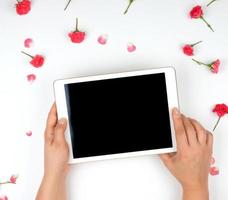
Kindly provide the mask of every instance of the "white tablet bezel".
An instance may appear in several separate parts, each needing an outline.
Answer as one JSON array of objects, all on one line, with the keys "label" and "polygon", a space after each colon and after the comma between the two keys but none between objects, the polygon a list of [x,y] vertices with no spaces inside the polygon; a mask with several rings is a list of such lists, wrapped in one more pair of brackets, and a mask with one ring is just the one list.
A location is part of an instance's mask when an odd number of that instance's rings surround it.
[{"label": "white tablet bezel", "polygon": [[136,156],[155,154],[168,153],[176,151],[176,142],[174,128],[172,118],[171,111],[173,107],[179,107],[178,98],[177,86],[175,69],[171,67],[164,67],[166,68],[161,68],[145,70],[126,72],[117,73],[102,75],[74,78],[58,80],[54,81],[54,90],[57,109],[58,117],[59,119],[63,117],[68,120],[68,116],[66,100],[64,85],[66,84],[73,83],[85,82],[99,80],[112,79],[114,78],[127,77],[151,74],[165,73],[167,93],[168,98],[169,112],[170,117],[173,147],[169,148],[165,148],[152,150],[141,151],[126,153],[114,154],[98,156],[79,158],[73,159],[73,153],[69,128],[69,124],[67,127],[66,134],[66,139],[69,145],[69,163],[76,163],[101,160],[107,159],[122,158]]}]

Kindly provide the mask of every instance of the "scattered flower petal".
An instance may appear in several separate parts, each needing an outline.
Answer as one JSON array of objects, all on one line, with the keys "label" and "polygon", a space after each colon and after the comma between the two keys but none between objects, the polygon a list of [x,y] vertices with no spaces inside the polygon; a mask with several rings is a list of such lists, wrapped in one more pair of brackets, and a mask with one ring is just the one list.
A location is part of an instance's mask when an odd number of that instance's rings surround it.
[{"label": "scattered flower petal", "polygon": [[136,46],[134,44],[130,43],[128,43],[127,48],[128,52],[134,52],[136,50]]},{"label": "scattered flower petal", "polygon": [[26,135],[30,137],[31,135],[32,137],[32,131],[31,130],[27,132],[26,131]]},{"label": "scattered flower petal", "polygon": [[27,78],[28,82],[33,83],[36,79],[36,75],[34,74],[31,74],[27,75]]},{"label": "scattered flower petal", "polygon": [[209,171],[210,175],[215,176],[215,175],[219,175],[219,169],[216,167],[211,167]]},{"label": "scattered flower petal", "polygon": [[211,165],[215,164],[215,158],[213,157],[211,157],[210,163]]},{"label": "scattered flower petal", "polygon": [[100,35],[102,36],[99,36],[97,40],[99,44],[100,43],[101,45],[105,45],[107,42],[107,37],[109,36],[105,35]]},{"label": "scattered flower petal", "polygon": [[18,1],[18,3],[16,5],[16,11],[18,15],[24,15],[28,13],[29,13],[29,12],[31,9],[31,1],[29,0],[21,0],[23,1]]},{"label": "scattered flower petal", "polygon": [[25,38],[24,45],[26,48],[30,48],[32,46],[33,42],[34,41],[30,38],[27,38],[26,40]]},{"label": "scattered flower petal", "polygon": [[8,200],[8,197],[5,195],[1,195],[0,198],[0,200]]}]

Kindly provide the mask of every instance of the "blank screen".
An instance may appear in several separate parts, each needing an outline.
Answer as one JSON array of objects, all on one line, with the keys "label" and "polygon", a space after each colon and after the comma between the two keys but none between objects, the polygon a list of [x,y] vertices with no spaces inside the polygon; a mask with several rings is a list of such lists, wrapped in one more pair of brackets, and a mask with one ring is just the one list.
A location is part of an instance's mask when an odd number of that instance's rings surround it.
[{"label": "blank screen", "polygon": [[129,77],[108,79],[77,83],[65,84],[66,99],[69,120],[69,124],[73,153],[73,157],[78,158],[130,152],[149,150],[172,147],[172,143],[167,95],[165,73],[144,75]]}]

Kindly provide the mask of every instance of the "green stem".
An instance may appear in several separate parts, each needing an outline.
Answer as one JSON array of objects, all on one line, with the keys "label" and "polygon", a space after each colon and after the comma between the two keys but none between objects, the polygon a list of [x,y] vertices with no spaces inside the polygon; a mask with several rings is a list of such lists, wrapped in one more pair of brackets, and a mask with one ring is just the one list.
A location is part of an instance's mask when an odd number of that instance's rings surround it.
[{"label": "green stem", "polygon": [[129,0],[129,3],[124,13],[125,15],[127,13],[129,8],[130,8],[131,4],[136,0]]},{"label": "green stem", "polygon": [[1,182],[0,185],[7,184],[16,184],[9,181],[5,181],[7,182]]},{"label": "green stem", "polygon": [[75,32],[79,32],[78,27],[78,18],[76,18],[76,27]]},{"label": "green stem", "polygon": [[217,0],[213,0],[207,4],[207,7],[211,5],[212,3],[216,1]]},{"label": "green stem", "polygon": [[222,117],[219,117],[213,129],[213,132],[215,130],[221,118]]},{"label": "green stem", "polygon": [[72,0],[69,0],[67,4],[64,9],[65,11],[67,9],[71,1]]},{"label": "green stem", "polygon": [[25,53],[27,52],[22,51],[20,52],[32,58],[33,60],[34,57],[29,54]]},{"label": "green stem", "polygon": [[193,44],[190,45],[193,47],[198,44],[202,42],[203,41],[199,41]]},{"label": "green stem", "polygon": [[204,17],[201,16],[200,19],[202,19],[211,30],[212,31],[214,32],[213,28],[211,26],[204,18]]},{"label": "green stem", "polygon": [[209,65],[202,62],[198,61],[194,59],[191,59],[199,65],[203,65],[209,67]]}]

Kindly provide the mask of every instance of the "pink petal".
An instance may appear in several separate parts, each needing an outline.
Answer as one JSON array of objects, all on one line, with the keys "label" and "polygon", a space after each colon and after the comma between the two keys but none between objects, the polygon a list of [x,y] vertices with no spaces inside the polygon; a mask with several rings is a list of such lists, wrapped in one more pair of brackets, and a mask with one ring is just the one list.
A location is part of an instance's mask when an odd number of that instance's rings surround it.
[{"label": "pink petal", "polygon": [[33,83],[36,79],[36,75],[34,74],[31,74],[27,75],[27,78],[28,82]]},{"label": "pink petal", "polygon": [[107,37],[109,36],[105,35],[100,35],[102,36],[99,36],[97,40],[99,44],[100,43],[101,45],[105,45],[107,42]]},{"label": "pink petal", "polygon": [[136,46],[134,44],[130,43],[128,43],[127,48],[128,52],[134,52],[136,50]]},{"label": "pink petal", "polygon": [[215,175],[219,175],[219,169],[216,167],[211,167],[209,171],[210,175],[215,176]]},{"label": "pink petal", "polygon": [[30,38],[27,38],[26,40],[25,38],[24,45],[26,48],[30,48],[32,46],[33,42],[34,41]]},{"label": "pink petal", "polygon": [[26,134],[27,136],[31,136],[32,135],[32,131],[30,130],[31,131],[27,131]]},{"label": "pink petal", "polygon": [[8,200],[8,197],[5,195],[1,195],[0,198],[0,200]]},{"label": "pink petal", "polygon": [[210,163],[211,165],[215,164],[215,158],[213,157],[211,157]]}]

